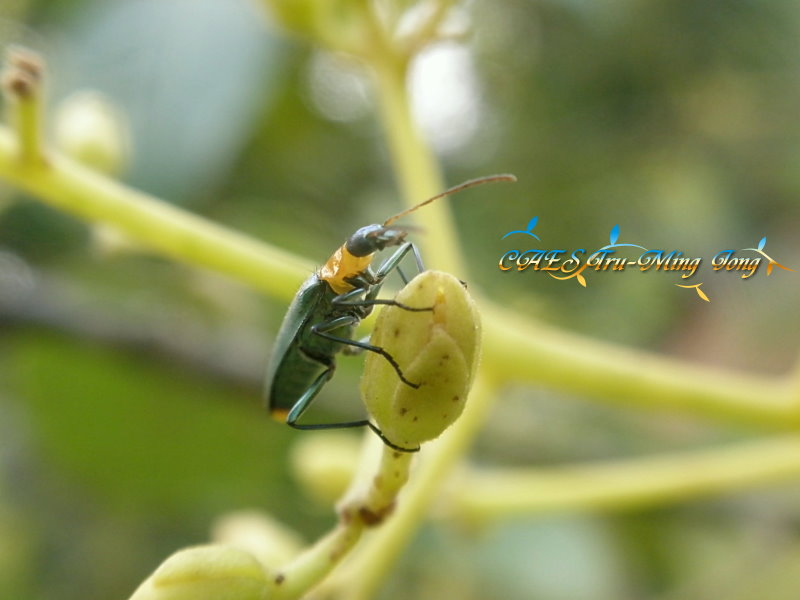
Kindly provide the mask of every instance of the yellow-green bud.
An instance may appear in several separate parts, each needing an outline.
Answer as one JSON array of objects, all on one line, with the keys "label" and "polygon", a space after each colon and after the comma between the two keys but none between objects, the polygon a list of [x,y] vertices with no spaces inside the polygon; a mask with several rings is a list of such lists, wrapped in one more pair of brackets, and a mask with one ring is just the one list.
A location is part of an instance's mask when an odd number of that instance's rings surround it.
[{"label": "yellow-green bud", "polygon": [[433,311],[413,312],[392,306],[386,306],[376,320],[371,343],[384,349],[394,358],[407,380],[420,386],[416,390],[400,380],[395,370],[384,357],[374,353],[368,354],[361,383],[362,398],[376,423],[388,440],[401,447],[414,448],[423,442],[438,437],[462,412],[478,362],[480,343],[480,321],[476,305],[460,281],[447,273],[425,270],[397,294],[396,301],[410,307],[433,307]]},{"label": "yellow-green bud", "polygon": [[115,175],[122,171],[129,153],[127,125],[124,118],[108,98],[97,92],[89,91],[83,91],[72,94],[60,103],[55,119],[55,133],[56,143],[60,150],[74,159],[103,173]]},{"label": "yellow-green bud", "polygon": [[226,546],[217,545],[188,548],[177,552],[168,558],[134,593],[129,600],[266,600],[269,596],[270,583],[265,572],[257,560],[247,552]]},{"label": "yellow-green bud", "polygon": [[361,444],[360,438],[349,433],[338,431],[327,431],[323,432],[311,432],[307,435],[300,436],[292,449],[290,457],[294,475],[311,495],[322,503],[329,504],[339,498],[347,488],[353,476],[358,460]]},{"label": "yellow-green bud", "polygon": [[92,240],[92,249],[98,257],[105,258],[109,258],[131,253],[140,253],[146,250],[141,244],[139,244],[115,226],[103,223],[94,223],[91,228]]},{"label": "yellow-green bud", "polygon": [[212,527],[212,542],[240,549],[250,553],[265,567],[277,570],[299,554],[303,547],[303,540],[295,531],[267,514],[254,510],[250,511],[239,511],[227,514],[216,520]]}]

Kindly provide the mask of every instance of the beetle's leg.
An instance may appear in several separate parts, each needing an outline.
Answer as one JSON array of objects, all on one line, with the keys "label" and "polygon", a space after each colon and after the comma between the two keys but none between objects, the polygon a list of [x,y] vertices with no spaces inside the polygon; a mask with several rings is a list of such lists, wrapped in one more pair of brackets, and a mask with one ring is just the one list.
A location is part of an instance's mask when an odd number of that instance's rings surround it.
[{"label": "beetle's leg", "polygon": [[411,453],[420,451],[420,446],[411,449],[398,446],[393,443],[385,437],[381,430],[372,423],[370,421],[366,421],[366,425],[388,446],[393,449],[400,452]]},{"label": "beetle's leg", "polygon": [[331,365],[319,375],[293,406],[286,418],[286,423],[293,428],[300,430],[317,430],[351,428],[367,426],[388,446],[397,451],[410,453],[419,451],[419,446],[411,449],[398,446],[387,439],[377,427],[367,419],[347,422],[314,424],[301,424],[297,422],[324,385],[331,379],[335,367]]},{"label": "beetle's leg", "polygon": [[[417,268],[419,274],[425,270],[419,250],[412,242],[411,247],[414,255]],[[409,281],[407,277],[403,271],[400,265],[398,263],[397,267],[397,271],[402,280],[405,286]]]},{"label": "beetle's leg", "polygon": [[409,251],[413,252],[418,272],[421,272],[425,270],[418,248],[412,242],[407,242],[401,246],[379,266],[378,270],[374,272],[368,267],[362,272],[345,280],[357,287],[366,290],[371,290],[375,285],[379,291],[382,281],[392,270],[397,269],[400,276],[404,284],[408,283],[409,279],[402,270],[399,265]]},{"label": "beetle's leg", "polygon": [[409,251],[413,252],[418,272],[419,274],[425,270],[419,250],[413,243],[407,242],[396,251],[381,264],[374,276],[374,277],[379,288],[383,280],[392,270],[396,269],[404,285],[408,284],[409,280],[400,265],[401,262]]},{"label": "beetle's leg", "polygon": [[[336,306],[352,306],[356,307],[365,306],[384,305],[395,306],[404,310],[414,312],[431,311],[434,307],[427,307],[419,308],[411,307],[391,299],[379,299],[375,297],[380,290],[380,284],[375,284],[368,290],[364,288],[357,288],[334,297],[330,302]],[[357,299],[363,294],[367,295],[362,299]]]},{"label": "beetle's leg", "polygon": [[407,242],[401,246],[389,257],[381,264],[375,274],[375,280],[379,283],[393,270],[398,267],[399,264],[408,252],[412,251],[414,255],[418,270],[421,272],[425,270],[421,257],[417,248],[413,243]]},{"label": "beetle's leg", "polygon": [[408,285],[409,281],[408,277],[405,274],[401,266],[399,264],[396,268],[396,270],[402,281],[404,285]]},{"label": "beetle's leg", "polygon": [[[395,306],[405,310],[414,312],[431,311],[434,307],[416,308],[407,306],[394,300],[384,299],[378,299],[377,296],[387,275],[394,269],[398,270],[404,283],[408,284],[408,279],[400,269],[399,264],[409,251],[413,252],[419,273],[425,270],[418,248],[412,242],[408,242],[403,245],[381,264],[377,272],[373,274],[368,268],[361,274],[348,280],[358,287],[334,298],[331,302],[336,305],[366,306],[379,305]],[[366,294],[362,300],[354,300],[362,294]]]},{"label": "beetle's leg", "polygon": [[[362,353],[364,349],[360,347],[347,345],[342,349],[342,353],[347,356],[356,356]],[[361,338],[358,341],[362,343],[368,343],[370,337],[369,335]]]},{"label": "beetle's leg", "polygon": [[331,378],[335,368],[331,365],[319,375],[293,406],[286,418],[286,423],[293,428],[303,430],[326,429],[332,429],[371,426],[371,424],[368,420],[364,420],[340,423],[310,424],[300,424],[296,422],[302,415],[317,395],[322,388]]},{"label": "beetle's leg", "polygon": [[418,389],[420,384],[416,384],[406,379],[401,369],[393,357],[383,348],[359,341],[334,335],[328,332],[349,325],[356,323],[358,319],[351,316],[342,316],[326,322],[316,324],[311,327],[311,332],[326,339],[338,342],[345,345],[355,347],[382,355],[387,360],[394,369],[402,382],[415,389]]},{"label": "beetle's leg", "polygon": [[377,283],[375,276],[369,266],[366,269],[357,274],[347,278],[345,280],[356,288],[366,290]]},{"label": "beetle's leg", "polygon": [[[412,242],[408,242],[403,245],[381,264],[377,272],[373,273],[369,267],[357,275],[345,280],[356,288],[334,298],[332,302],[339,305],[364,306],[370,306],[378,304],[396,306],[409,311],[432,310],[432,308],[418,309],[412,308],[392,300],[377,300],[383,281],[392,270],[397,270],[404,284],[408,284],[409,280],[399,265],[408,252],[412,251],[415,257],[415,261],[419,272],[424,271],[424,266],[417,247]],[[361,300],[352,300],[358,297],[363,293],[365,297]]]}]

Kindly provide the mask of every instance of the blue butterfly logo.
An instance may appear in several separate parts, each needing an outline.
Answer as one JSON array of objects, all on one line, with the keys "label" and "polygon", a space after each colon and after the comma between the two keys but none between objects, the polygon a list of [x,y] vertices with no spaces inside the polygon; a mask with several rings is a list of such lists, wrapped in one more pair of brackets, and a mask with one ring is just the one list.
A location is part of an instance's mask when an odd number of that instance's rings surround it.
[{"label": "blue butterfly logo", "polygon": [[500,238],[503,239],[513,234],[518,233],[525,234],[535,238],[535,239],[540,240],[538,236],[532,233],[532,231],[535,227],[538,221],[538,216],[534,216],[529,222],[526,230],[516,230],[510,231]]}]

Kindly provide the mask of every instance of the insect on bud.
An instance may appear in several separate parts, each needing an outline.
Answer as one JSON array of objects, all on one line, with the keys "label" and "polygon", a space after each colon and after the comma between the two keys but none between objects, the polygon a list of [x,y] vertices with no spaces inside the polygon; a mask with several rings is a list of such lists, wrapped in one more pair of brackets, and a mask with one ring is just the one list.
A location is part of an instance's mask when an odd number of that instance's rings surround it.
[{"label": "insect on bud", "polygon": [[456,420],[463,410],[477,365],[480,342],[480,322],[477,308],[461,282],[450,274],[436,271],[424,271],[397,294],[396,301],[410,307],[433,307],[433,311],[413,312],[394,306],[385,306],[378,317],[370,342],[384,349],[395,359],[407,380],[420,386],[416,389],[403,382],[385,358],[373,353],[367,355],[361,390],[365,404],[384,436],[395,445],[410,449],[437,437]]}]

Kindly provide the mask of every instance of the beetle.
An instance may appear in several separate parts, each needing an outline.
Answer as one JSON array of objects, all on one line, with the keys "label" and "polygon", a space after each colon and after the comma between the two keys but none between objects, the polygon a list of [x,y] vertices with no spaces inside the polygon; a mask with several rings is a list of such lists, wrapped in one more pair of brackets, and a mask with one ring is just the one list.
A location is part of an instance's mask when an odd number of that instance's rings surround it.
[{"label": "beetle", "polygon": [[[420,385],[406,379],[399,365],[384,349],[353,338],[355,328],[372,310],[375,305],[392,305],[408,311],[430,311],[432,307],[410,307],[392,300],[376,298],[385,279],[395,269],[407,284],[399,264],[409,252],[413,252],[419,271],[424,269],[416,246],[405,240],[408,230],[391,225],[398,219],[437,199],[480,184],[499,181],[516,181],[514,175],[492,175],[463,182],[387,219],[383,224],[372,224],[359,228],[331,256],[328,261],[302,284],[288,309],[276,338],[266,373],[264,397],[271,415],[296,429],[320,429],[370,427],[388,446],[400,451],[410,452],[418,450],[396,446],[368,419],[336,423],[302,424],[297,422],[325,384],[333,377],[336,365],[335,356],[341,351],[352,353],[368,351],[382,355],[392,366],[403,383],[413,388]],[[375,253],[390,246],[399,246],[374,272],[370,267]]]}]

